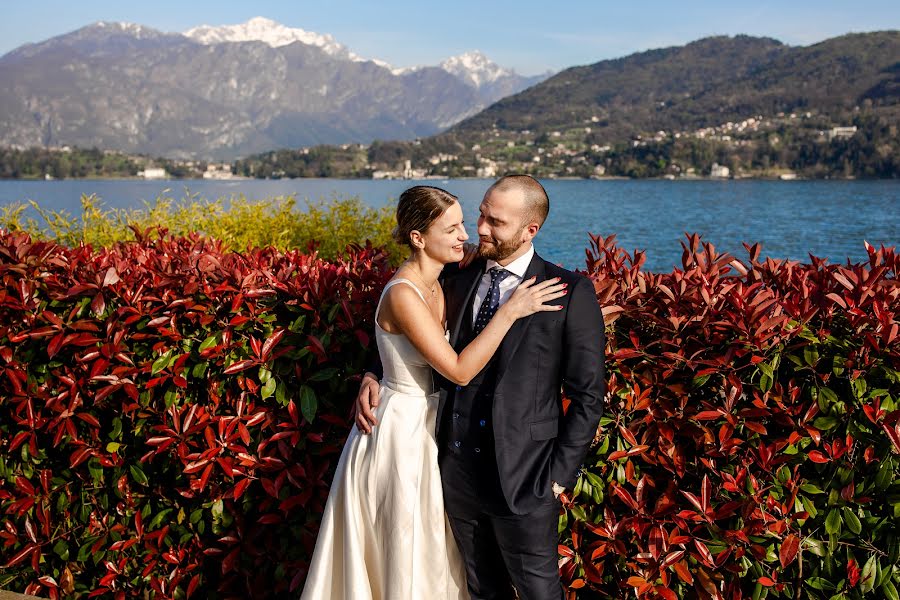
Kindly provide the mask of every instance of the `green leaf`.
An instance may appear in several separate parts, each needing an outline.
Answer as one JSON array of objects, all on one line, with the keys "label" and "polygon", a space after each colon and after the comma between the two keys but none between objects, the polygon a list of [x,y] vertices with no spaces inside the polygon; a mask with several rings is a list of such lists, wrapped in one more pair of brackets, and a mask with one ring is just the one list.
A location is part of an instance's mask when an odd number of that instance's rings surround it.
[{"label": "green leaf", "polygon": [[874,589],[877,566],[876,557],[873,553],[866,562],[862,569],[860,580],[860,591],[865,594],[870,592]]},{"label": "green leaf", "polygon": [[821,494],[826,493],[822,489],[815,485],[810,483],[802,484],[799,486],[801,490],[806,493],[815,495],[816,494]]},{"label": "green leaf", "polygon": [[877,490],[882,491],[887,489],[893,481],[894,473],[893,461],[891,457],[888,457],[879,467],[875,477],[875,486]]},{"label": "green leaf", "polygon": [[123,427],[122,420],[116,416],[113,420],[113,427],[109,435],[109,439],[114,440],[118,440],[121,435]]},{"label": "green leaf", "polygon": [[896,588],[890,580],[886,580],[881,587],[884,597],[888,600],[900,600],[900,596]]},{"label": "green leaf", "polygon": [[69,557],[69,549],[68,545],[66,541],[60,538],[53,547],[53,551],[60,559],[64,561],[68,561]]},{"label": "green leaf", "polygon": [[205,374],[208,364],[207,362],[199,362],[192,367],[191,372],[191,376],[194,378],[202,378]]},{"label": "green leaf", "polygon": [[282,406],[286,406],[289,402],[287,387],[284,383],[278,383],[276,387],[275,396],[277,403]]},{"label": "green leaf", "polygon": [[842,511],[844,522],[852,533],[859,534],[863,528],[859,518],[857,516],[849,507],[843,507]]},{"label": "green leaf", "polygon": [[826,416],[815,418],[813,423],[816,428],[820,430],[828,430],[833,428],[838,425],[840,421],[836,417]]},{"label": "green leaf", "polygon": [[762,375],[760,379],[760,387],[765,393],[771,389],[773,380],[772,378],[766,375]]},{"label": "green leaf", "polygon": [[316,372],[309,379],[309,381],[325,381],[333,379],[334,377],[338,375],[339,371],[337,368],[327,368]]},{"label": "green leaf", "polygon": [[217,340],[219,334],[214,334],[209,336],[200,344],[199,348],[199,352],[203,352],[205,350],[214,346],[218,343]]},{"label": "green leaf", "polygon": [[315,417],[317,410],[317,398],[315,392],[309,387],[305,385],[301,385],[299,393],[301,412],[307,422],[312,423]]},{"label": "green leaf", "polygon": [[831,509],[827,515],[825,525],[826,531],[830,534],[836,534],[840,532],[841,528],[841,516],[838,509]]},{"label": "green leaf", "polygon": [[770,379],[774,379],[774,375],[772,367],[764,362],[758,363],[758,367],[762,372],[763,374]]},{"label": "green leaf", "polygon": [[275,378],[269,378],[262,387],[261,391],[261,395],[262,399],[266,399],[272,396],[276,388],[277,383]]},{"label": "green leaf", "polygon": [[814,589],[822,591],[828,591],[836,589],[836,586],[830,581],[824,578],[818,577],[810,577],[805,579],[806,585]]},{"label": "green leaf", "polygon": [[824,543],[820,540],[812,538],[806,538],[804,541],[804,546],[807,551],[816,556],[823,557],[827,555],[827,551]]},{"label": "green leaf", "polygon": [[116,453],[121,446],[121,444],[115,442],[111,442],[106,445],[106,451],[110,453]]},{"label": "green leaf", "polygon": [[170,357],[171,359],[172,350],[169,350],[156,359],[153,363],[151,369],[151,374],[156,374],[165,368],[168,364]]},{"label": "green leaf", "polygon": [[827,387],[823,387],[818,389],[818,401],[820,409],[826,414],[830,412],[831,407],[838,402],[838,397],[834,391]]},{"label": "green leaf", "polygon": [[258,375],[260,383],[264,384],[271,380],[272,376],[272,372],[264,366],[260,366]]},{"label": "green leaf", "polygon": [[137,465],[131,465],[129,468],[132,477],[138,484],[146,486],[148,483],[148,479],[146,475],[141,468]]},{"label": "green leaf", "polygon": [[570,511],[573,517],[578,521],[584,522],[587,521],[587,516],[584,509],[581,505],[575,505],[571,507]]},{"label": "green leaf", "polygon": [[169,508],[160,511],[152,518],[146,528],[148,530],[153,530],[160,526],[168,517],[170,513],[172,513],[175,509]]},{"label": "green leaf", "polygon": [[818,361],[819,357],[818,353],[816,349],[808,346],[803,351],[804,360],[808,366],[815,366]]},{"label": "green leaf", "polygon": [[800,497],[801,501],[806,512],[810,514],[810,518],[814,518],[818,515],[818,511],[813,501],[806,497]]},{"label": "green leaf", "polygon": [[302,332],[304,328],[306,317],[305,315],[301,315],[296,319],[292,322],[288,328],[291,332],[298,333]]},{"label": "green leaf", "polygon": [[76,561],[82,563],[86,562],[91,555],[91,548],[93,543],[99,538],[95,536],[91,536],[87,538],[84,538],[86,543],[81,546],[77,555]]}]

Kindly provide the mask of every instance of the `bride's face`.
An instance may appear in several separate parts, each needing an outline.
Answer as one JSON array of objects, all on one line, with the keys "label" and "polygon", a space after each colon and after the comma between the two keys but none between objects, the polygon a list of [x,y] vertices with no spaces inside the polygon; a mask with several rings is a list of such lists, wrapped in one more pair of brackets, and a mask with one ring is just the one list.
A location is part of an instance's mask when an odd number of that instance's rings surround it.
[{"label": "bride's face", "polygon": [[430,256],[444,264],[460,261],[464,255],[464,243],[469,237],[464,227],[463,214],[459,202],[454,202],[444,213],[429,226],[424,236],[425,246],[424,251]]}]

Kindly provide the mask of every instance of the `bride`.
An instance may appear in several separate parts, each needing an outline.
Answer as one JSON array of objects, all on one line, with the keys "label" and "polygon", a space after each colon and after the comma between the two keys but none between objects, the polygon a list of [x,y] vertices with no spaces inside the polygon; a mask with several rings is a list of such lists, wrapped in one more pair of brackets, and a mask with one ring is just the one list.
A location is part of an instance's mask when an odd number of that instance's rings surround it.
[{"label": "bride", "polygon": [[306,600],[382,600],[463,599],[468,597],[463,565],[444,512],[435,430],[438,397],[432,371],[462,386],[484,369],[514,321],[540,311],[555,311],[561,307],[546,303],[566,294],[556,278],[535,284],[535,279],[525,281],[487,323],[482,331],[458,356],[447,340],[444,295],[437,280],[445,264],[460,262],[464,255],[465,232],[462,210],[456,197],[440,188],[417,185],[400,194],[397,210],[397,239],[411,248],[411,255],[385,287],[376,310],[376,341],[384,372],[376,416],[378,424],[370,435],[361,435],[355,424],[342,451],[328,499],[302,597]]}]

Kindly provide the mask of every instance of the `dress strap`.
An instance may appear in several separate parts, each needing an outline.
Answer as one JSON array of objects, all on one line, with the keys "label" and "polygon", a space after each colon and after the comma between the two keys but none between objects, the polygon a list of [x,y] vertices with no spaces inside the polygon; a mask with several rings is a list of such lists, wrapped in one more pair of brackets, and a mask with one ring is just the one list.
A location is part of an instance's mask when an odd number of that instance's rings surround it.
[{"label": "dress strap", "polygon": [[402,278],[398,278],[390,281],[386,284],[380,297],[375,313],[375,320],[377,325],[378,316],[380,312],[380,308],[384,297],[388,290],[390,288],[399,283],[405,283],[412,287],[426,305],[428,304],[424,296],[417,286],[410,280]]}]

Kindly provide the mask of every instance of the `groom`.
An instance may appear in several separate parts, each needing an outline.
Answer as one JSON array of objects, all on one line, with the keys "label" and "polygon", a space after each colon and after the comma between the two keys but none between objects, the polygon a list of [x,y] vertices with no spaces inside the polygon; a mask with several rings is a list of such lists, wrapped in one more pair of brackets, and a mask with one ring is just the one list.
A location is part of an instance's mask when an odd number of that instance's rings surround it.
[{"label": "groom", "polygon": [[[466,346],[521,282],[536,275],[538,281],[559,276],[568,285],[569,293],[557,301],[565,307],[557,312],[540,312],[516,322],[485,369],[465,387],[438,379],[441,389],[436,436],[440,454],[440,465],[447,515],[466,566],[469,591],[473,600],[514,598],[513,586],[522,600],[563,599],[557,565],[558,494],[574,486],[578,470],[589,449],[601,415],[604,392],[604,324],[591,281],[545,261],[534,252],[532,241],[549,213],[549,200],[543,187],[531,176],[513,175],[500,178],[488,189],[478,210],[479,258],[465,269],[447,265],[442,276],[451,344],[459,351]],[[371,409],[378,404],[378,383],[374,375],[366,373],[357,400],[357,425],[365,433],[376,423]],[[564,413],[561,398],[561,389],[571,402]]]}]

